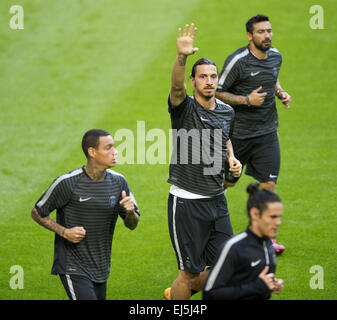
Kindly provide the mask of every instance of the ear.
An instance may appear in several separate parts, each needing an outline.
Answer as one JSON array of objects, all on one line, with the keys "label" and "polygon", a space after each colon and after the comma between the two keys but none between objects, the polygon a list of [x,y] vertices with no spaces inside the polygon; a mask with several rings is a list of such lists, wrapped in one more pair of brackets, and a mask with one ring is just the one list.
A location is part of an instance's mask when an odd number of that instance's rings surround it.
[{"label": "ear", "polygon": [[193,87],[195,87],[195,77],[190,76],[192,77],[190,77],[190,82]]},{"label": "ear", "polygon": [[252,41],[253,37],[251,33],[250,32],[246,32],[247,39],[250,41]]},{"label": "ear", "polygon": [[90,158],[94,158],[96,154],[96,149],[92,147],[89,147],[88,150],[88,155]]},{"label": "ear", "polygon": [[260,212],[257,208],[253,207],[254,208],[251,208],[249,212],[251,219],[251,221],[258,220],[256,219],[260,218]]}]

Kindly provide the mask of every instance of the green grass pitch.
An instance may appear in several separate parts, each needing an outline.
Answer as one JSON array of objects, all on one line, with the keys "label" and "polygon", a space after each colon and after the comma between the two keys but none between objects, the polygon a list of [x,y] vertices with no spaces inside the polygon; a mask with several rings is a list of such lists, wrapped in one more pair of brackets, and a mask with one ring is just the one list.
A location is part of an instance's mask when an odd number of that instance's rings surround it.
[{"label": "green grass pitch", "polygon": [[[336,111],[336,5],[334,0],[304,1],[283,0],[222,1],[134,0],[123,1],[87,0],[2,0],[0,4],[0,196],[0,299],[20,300],[25,299],[68,299],[58,277],[50,275],[53,256],[54,235],[36,224],[30,217],[31,207],[54,178],[85,163],[80,146],[81,137],[86,130],[97,127],[114,132],[122,128],[132,130],[136,137],[137,121],[145,121],[146,131],[159,128],[168,134],[170,123],[167,107],[171,70],[176,53],[175,42],[177,27],[193,22],[199,27],[195,45],[201,49],[188,60],[187,71],[198,58],[207,57],[214,60],[220,70],[226,56],[247,43],[244,25],[248,18],[258,13],[267,14],[271,20],[274,34],[273,45],[284,55],[280,77],[281,84],[293,96],[291,110],[284,110],[278,101],[280,123],[279,132],[282,153],[281,170],[277,190],[284,203],[284,219],[279,231],[278,241],[286,246],[285,254],[277,258],[277,276],[285,280],[285,290],[271,299],[289,300],[302,299],[337,299],[336,180],[337,176]],[[163,299],[163,290],[171,284],[177,273],[176,261],[169,237],[167,224],[168,164],[169,154],[165,164],[125,164],[117,166],[115,170],[125,175],[135,195],[142,213],[138,228],[131,232],[118,221],[112,248],[111,274],[108,283],[107,299],[139,299],[150,300]],[[235,188],[226,193],[235,233],[242,231],[247,225],[245,186],[252,180],[245,175]],[[8,24],[12,16],[9,11],[14,2],[24,8],[24,30],[12,30]],[[319,4],[324,10],[324,29],[312,29],[309,24],[312,16],[309,11],[313,4]],[[21,266],[24,271],[24,289],[12,289],[10,268],[15,265]],[[317,265],[323,269],[323,289],[312,289],[315,273],[309,272]],[[146,150],[155,142],[147,141]],[[194,299],[202,298],[199,293]]]}]

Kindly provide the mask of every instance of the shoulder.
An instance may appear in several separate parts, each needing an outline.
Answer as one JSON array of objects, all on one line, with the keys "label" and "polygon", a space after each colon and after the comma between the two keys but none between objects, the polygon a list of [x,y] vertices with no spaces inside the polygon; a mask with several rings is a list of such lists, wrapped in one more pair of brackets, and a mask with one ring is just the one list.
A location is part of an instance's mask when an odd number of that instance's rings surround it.
[{"label": "shoulder", "polygon": [[281,60],[282,60],[282,56],[280,52],[278,51],[279,50],[273,47],[271,47],[269,51],[269,55],[271,58],[275,58]]},{"label": "shoulder", "polygon": [[241,246],[244,245],[248,236],[249,235],[245,232],[242,232],[234,236],[229,240],[228,240],[223,248],[223,252],[227,255],[230,251],[233,255],[233,252],[238,251]]},{"label": "shoulder", "polygon": [[71,194],[81,176],[83,176],[84,173],[83,168],[78,168],[80,169],[73,170],[60,176],[55,179],[49,187],[48,189],[40,199],[37,204],[37,207],[41,208],[50,198],[52,194],[61,195],[64,197],[67,197],[67,195]]},{"label": "shoulder", "polygon": [[269,49],[271,53],[277,55],[281,55],[281,54],[277,48],[273,47],[272,47]]},{"label": "shoulder", "polygon": [[239,61],[240,61],[249,55],[250,51],[249,52],[248,46],[245,46],[238,49],[228,56],[227,60],[227,63],[231,63],[233,65]]},{"label": "shoulder", "polygon": [[234,117],[235,113],[235,112],[232,106],[231,106],[216,98],[215,97],[215,101],[217,105],[218,110],[222,111],[220,112],[225,112],[228,116],[228,114]]},{"label": "shoulder", "polygon": [[186,95],[185,99],[182,101],[180,105],[174,107],[171,105],[170,98],[169,99],[169,108],[168,110],[172,117],[176,118],[183,117],[187,111],[187,114],[189,111],[195,107],[196,103],[193,96]]},{"label": "shoulder", "polygon": [[71,184],[76,183],[76,182],[84,173],[83,168],[79,168],[74,170],[68,172],[68,173],[63,174],[55,179],[52,185],[53,186],[55,187],[60,184]]},{"label": "shoulder", "polygon": [[216,98],[215,97],[215,101],[218,107],[223,110],[231,112],[234,112],[234,109],[228,104],[227,104],[220,100]]},{"label": "shoulder", "polygon": [[239,233],[231,238],[227,243],[230,243],[230,246],[234,246],[236,247],[241,245],[246,242],[246,240],[248,236],[247,232],[243,231],[244,232]]},{"label": "shoulder", "polygon": [[106,172],[107,176],[109,179],[122,184],[127,183],[126,178],[121,174],[116,171],[109,169],[107,169]]}]

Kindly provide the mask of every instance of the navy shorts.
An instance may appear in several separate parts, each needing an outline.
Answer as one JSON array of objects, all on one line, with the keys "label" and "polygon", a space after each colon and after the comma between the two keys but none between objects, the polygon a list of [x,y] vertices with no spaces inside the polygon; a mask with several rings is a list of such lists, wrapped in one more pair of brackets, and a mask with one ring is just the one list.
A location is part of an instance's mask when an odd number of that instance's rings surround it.
[{"label": "navy shorts", "polygon": [[[276,184],[280,169],[280,146],[277,132],[276,131],[269,134],[247,139],[239,139],[231,138],[235,157],[241,162],[242,166],[246,166],[245,174],[251,176],[260,182],[274,181]],[[236,182],[239,178],[230,177],[228,164],[226,162],[225,171],[225,180],[229,182]]]},{"label": "navy shorts", "polygon": [[70,300],[106,300],[106,288],[107,282],[99,283],[91,281],[87,276],[83,275],[78,275],[60,274],[60,278]]},{"label": "navy shorts", "polygon": [[168,218],[169,230],[172,244],[175,251],[179,270],[184,270],[188,272],[196,274],[204,271],[206,266],[213,266],[219,251],[226,241],[233,236],[233,232],[228,210],[225,196],[222,194],[216,197],[201,199],[185,199],[170,194],[168,200]]}]

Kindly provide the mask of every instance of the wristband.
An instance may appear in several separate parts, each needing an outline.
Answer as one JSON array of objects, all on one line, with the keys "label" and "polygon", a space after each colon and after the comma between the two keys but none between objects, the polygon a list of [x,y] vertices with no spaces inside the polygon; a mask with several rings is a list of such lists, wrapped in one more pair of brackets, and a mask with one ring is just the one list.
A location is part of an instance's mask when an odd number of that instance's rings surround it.
[{"label": "wristband", "polygon": [[251,104],[251,102],[248,94],[246,95],[247,105],[250,106]]},{"label": "wristband", "polygon": [[277,97],[280,98],[280,93],[283,93],[284,91],[285,90],[277,89],[276,92]]}]

